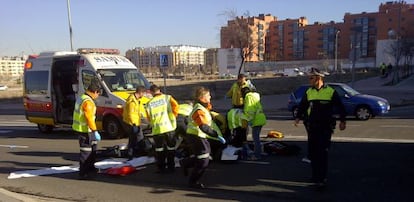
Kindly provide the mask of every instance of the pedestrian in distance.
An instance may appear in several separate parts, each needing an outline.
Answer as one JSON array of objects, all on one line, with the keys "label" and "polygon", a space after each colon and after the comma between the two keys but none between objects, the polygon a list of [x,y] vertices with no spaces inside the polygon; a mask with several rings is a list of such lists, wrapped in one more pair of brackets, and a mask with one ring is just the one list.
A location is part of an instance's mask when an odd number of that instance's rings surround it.
[{"label": "pedestrian in distance", "polygon": [[179,110],[179,106],[177,102],[171,95],[163,94],[161,91],[160,87],[156,85],[152,85],[150,88],[150,91],[153,97],[147,104],[146,110],[148,119],[152,128],[152,132],[154,140],[155,152],[156,163],[158,168],[157,173],[174,172],[175,168],[175,154],[176,138],[175,134],[176,126],[176,119]]},{"label": "pedestrian in distance", "polygon": [[73,115],[73,121],[72,128],[74,132],[78,137],[80,149],[79,170],[79,179],[89,179],[94,178],[98,170],[94,165],[96,160],[97,143],[101,140],[101,136],[97,130],[95,121],[96,115],[96,106],[94,102],[99,96],[101,90],[99,84],[92,82],[87,88],[85,93],[79,96],[76,100]]},{"label": "pedestrian in distance", "polygon": [[203,184],[199,182],[200,177],[201,178],[209,164],[209,161],[211,150],[210,144],[207,138],[208,136],[217,138],[223,145],[226,142],[224,138],[220,136],[221,131],[217,127],[213,128],[213,119],[210,112],[212,108],[210,91],[204,87],[198,87],[195,91],[195,100],[193,109],[189,117],[189,123],[187,129],[187,135],[186,139],[191,148],[192,154],[191,156],[184,158],[179,161],[182,168],[185,176],[188,176],[188,168],[193,168],[191,174],[189,178],[189,187],[194,188],[204,188]]},{"label": "pedestrian in distance", "polygon": [[126,102],[123,108],[123,122],[124,128],[128,136],[128,152],[127,154],[129,159],[132,159],[134,156],[134,152],[138,150],[138,143],[144,139],[143,133],[141,129],[141,99],[144,95],[146,90],[144,86],[139,86],[135,88],[135,92],[130,95],[126,100]]},{"label": "pedestrian in distance", "polygon": [[334,108],[338,110],[340,119],[339,129],[343,131],[346,127],[346,117],[345,108],[337,92],[330,86],[324,83],[323,79],[325,75],[324,73],[315,68],[312,68],[309,74],[309,80],[310,86],[303,97],[299,105],[298,112],[298,117],[294,120],[294,125],[297,126],[300,121],[300,117],[306,117],[304,121],[306,121],[305,127],[308,134],[308,149],[311,162],[312,172],[312,176],[311,180],[318,189],[321,189],[325,187],[327,182],[328,162],[328,152],[331,142],[331,138],[336,125],[336,120],[334,116]]},{"label": "pedestrian in distance", "polygon": [[381,76],[384,77],[385,77],[386,71],[387,66],[386,66],[384,62],[382,64],[381,62],[380,68]]},{"label": "pedestrian in distance", "polygon": [[254,156],[250,157],[250,160],[260,160],[262,152],[262,145],[260,139],[260,135],[262,127],[266,124],[266,117],[263,111],[263,107],[261,103],[261,99],[260,94],[248,87],[244,87],[241,91],[244,98],[244,105],[243,110],[245,119],[252,128],[252,136],[254,144]]},{"label": "pedestrian in distance", "polygon": [[247,80],[247,76],[244,74],[239,74],[237,78],[237,81],[234,83],[232,85],[228,92],[227,92],[225,97],[231,98],[233,108],[243,108],[243,97],[241,91],[242,88],[247,87],[253,90],[256,90],[255,86],[252,84],[250,80]]}]

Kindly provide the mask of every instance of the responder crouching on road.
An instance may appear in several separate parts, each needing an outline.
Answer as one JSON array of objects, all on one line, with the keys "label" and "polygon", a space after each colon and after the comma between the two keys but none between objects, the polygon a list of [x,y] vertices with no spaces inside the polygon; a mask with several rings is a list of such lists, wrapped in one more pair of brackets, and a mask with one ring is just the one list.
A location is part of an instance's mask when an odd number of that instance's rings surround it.
[{"label": "responder crouching on road", "polygon": [[144,86],[138,86],[135,91],[135,92],[130,95],[127,99],[123,109],[123,121],[125,130],[128,135],[128,158],[131,159],[133,158],[136,152],[139,149],[143,150],[145,148],[136,148],[139,146],[139,142],[143,141],[144,137],[143,133],[141,129],[141,98],[143,97],[146,90]]},{"label": "responder crouching on road", "polygon": [[225,140],[223,137],[219,136],[220,130],[214,130],[212,126],[213,126],[213,119],[210,113],[212,106],[210,102],[211,97],[210,92],[207,88],[202,87],[198,87],[195,92],[195,100],[193,109],[189,117],[189,122],[187,130],[187,139],[191,147],[193,154],[192,156],[180,160],[180,165],[184,171],[184,175],[187,176],[188,174],[188,168],[194,167],[189,178],[189,187],[196,188],[204,188],[203,184],[199,182],[199,180],[205,171],[208,166],[211,149],[207,136],[218,137],[219,141],[225,144]]},{"label": "responder crouching on road", "polygon": [[193,109],[193,103],[190,101],[185,101],[184,103],[180,104],[179,103],[179,108],[178,112],[177,121],[176,136],[181,136],[179,137],[185,138],[188,122],[188,117],[192,111]]},{"label": "responder crouching on road", "polygon": [[180,104],[179,105],[179,109],[177,119],[177,127],[175,131],[175,134],[177,138],[176,149],[177,147],[177,156],[180,157],[188,156],[190,153],[190,148],[188,144],[187,145],[188,141],[186,141],[186,133],[188,122],[188,118],[190,114],[193,109],[193,105],[192,101],[188,100],[187,100]]},{"label": "responder crouching on road", "polygon": [[155,149],[155,154],[156,162],[158,169],[157,173],[173,172],[175,168],[175,154],[176,138],[175,134],[176,124],[176,118],[178,114],[179,106],[176,100],[172,96],[161,93],[160,87],[156,85],[152,85],[150,88],[150,91],[153,97],[147,104],[147,108],[146,109],[149,121],[152,127],[152,132],[154,141]]},{"label": "responder crouching on road", "polygon": [[92,82],[87,88],[85,93],[78,97],[75,103],[75,106],[73,114],[73,121],[72,128],[75,134],[78,135],[80,149],[79,172],[79,179],[89,179],[95,177],[98,170],[94,165],[96,158],[97,143],[102,139],[97,129],[95,121],[96,107],[94,100],[98,98],[101,91],[100,86],[96,83]]},{"label": "responder crouching on road", "polygon": [[227,119],[228,127],[230,131],[230,139],[229,144],[230,144],[235,147],[242,148],[241,159],[247,159],[250,149],[247,142],[247,130],[248,124],[244,115],[243,110],[239,108],[231,108],[227,113]]}]

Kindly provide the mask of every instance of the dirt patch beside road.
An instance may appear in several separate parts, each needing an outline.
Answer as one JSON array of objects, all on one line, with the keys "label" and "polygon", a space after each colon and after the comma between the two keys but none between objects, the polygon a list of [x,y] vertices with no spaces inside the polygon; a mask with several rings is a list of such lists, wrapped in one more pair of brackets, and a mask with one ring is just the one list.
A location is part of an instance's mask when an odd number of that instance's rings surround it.
[{"label": "dirt patch beside road", "polygon": [[[167,94],[173,95],[177,100],[181,100],[192,99],[194,89],[198,86],[205,86],[211,90],[213,99],[220,99],[224,97],[225,93],[229,90],[231,86],[235,81],[235,79],[231,80],[191,81],[166,80],[167,87],[166,88]],[[257,78],[253,78],[252,81],[256,87],[259,92],[263,95],[273,95],[290,93],[300,85],[308,83],[308,77],[304,76],[300,76],[296,77],[275,77]],[[352,81],[352,74],[342,74],[340,75],[332,75],[325,78],[325,81],[330,82],[337,82],[348,83]],[[359,80],[369,78],[378,75],[374,72],[369,72],[367,73],[361,73],[355,74],[355,80]],[[157,80],[152,82],[160,86],[164,86],[163,80]]]},{"label": "dirt patch beside road", "polygon": [[[212,94],[213,99],[222,99],[231,86],[235,81],[235,79],[226,80],[193,80],[189,81],[173,80],[166,80],[166,93],[174,96],[179,101],[187,100],[193,98],[193,91],[198,86],[204,86],[210,89]],[[285,94],[291,92],[300,85],[308,83],[308,78],[305,76],[300,76],[296,77],[270,77],[252,78],[253,83],[261,94],[264,95]],[[0,91],[0,102],[22,102],[22,88],[18,87],[8,89],[5,91]],[[342,74],[340,75],[332,75],[325,78],[326,81],[331,82],[340,82],[347,83],[352,81],[352,74]],[[355,80],[359,80],[377,76],[377,72],[368,72],[366,73],[359,73],[355,74]],[[164,79],[150,80],[150,81],[162,87],[164,86]]]}]

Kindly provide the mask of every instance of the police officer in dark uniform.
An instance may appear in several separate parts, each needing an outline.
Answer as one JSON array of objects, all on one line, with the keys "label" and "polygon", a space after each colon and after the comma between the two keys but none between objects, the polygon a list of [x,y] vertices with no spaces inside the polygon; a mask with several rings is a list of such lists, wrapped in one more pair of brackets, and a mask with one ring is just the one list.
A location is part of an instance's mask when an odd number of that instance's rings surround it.
[{"label": "police officer in dark uniform", "polygon": [[339,129],[343,131],[346,127],[345,116],[346,118],[345,108],[336,91],[328,85],[324,83],[323,78],[325,74],[315,68],[312,68],[309,75],[310,86],[303,97],[299,105],[298,114],[298,118],[295,119],[295,127],[299,122],[299,117],[306,117],[306,122],[305,126],[308,133],[308,138],[309,156],[311,160],[312,172],[312,180],[318,188],[322,188],[326,186],[327,179],[328,159],[328,151],[331,141],[331,137],[334,131],[336,125],[336,121],[334,116],[334,108],[339,111],[340,120]]}]

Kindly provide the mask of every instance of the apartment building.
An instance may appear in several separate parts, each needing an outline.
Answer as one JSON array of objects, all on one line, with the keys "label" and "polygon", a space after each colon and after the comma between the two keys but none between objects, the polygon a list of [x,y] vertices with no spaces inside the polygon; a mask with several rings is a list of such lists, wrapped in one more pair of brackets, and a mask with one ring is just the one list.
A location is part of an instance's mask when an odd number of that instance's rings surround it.
[{"label": "apartment building", "polygon": [[165,46],[149,47],[145,48],[141,47],[137,47],[126,52],[126,57],[130,60],[139,68],[145,73],[152,72],[151,69],[160,67],[160,55],[167,55],[168,59],[168,71],[174,71],[180,68],[189,67],[199,67],[205,65],[204,51],[208,49],[206,48],[196,46],[182,45],[168,45],[170,46]]},{"label": "apartment building", "polygon": [[221,28],[220,32],[221,40],[220,38],[221,47],[226,49],[233,48],[244,48],[245,56],[245,61],[264,61],[266,53],[265,39],[267,35],[269,28],[270,23],[277,20],[276,17],[269,14],[265,15],[261,14],[256,17],[238,17],[234,20],[229,20],[227,26]]},{"label": "apartment building", "polygon": [[4,57],[0,58],[0,76],[9,77],[19,77],[23,75],[25,60],[27,59],[24,57],[19,57],[15,56],[17,57]]},{"label": "apartment building", "polygon": [[[399,39],[403,39],[414,38],[414,4],[408,4],[404,1],[394,1],[382,3],[379,6],[378,12],[353,14],[347,13],[344,14],[344,21],[339,23],[333,21],[325,23],[317,22],[313,24],[308,24],[306,17],[300,17],[296,19],[277,20],[276,16],[268,19],[267,21],[263,20],[263,14],[258,17],[250,17],[247,19],[258,19],[256,23],[248,23],[252,26],[249,33],[250,35],[249,39],[256,39],[262,34],[253,27],[258,27],[258,24],[267,25],[261,30],[264,34],[264,49],[260,49],[260,46],[254,50],[254,55],[258,55],[258,57],[249,57],[246,61],[256,62],[259,61],[286,61],[309,60],[332,60],[337,58],[343,60],[352,60],[355,55],[355,59],[374,58],[377,56],[377,46],[378,40]],[[227,26],[221,28],[221,48],[240,48],[231,39],[229,30],[234,30],[237,26],[234,25],[238,19],[228,22]],[[263,53],[263,57],[259,56]]]},{"label": "apartment building", "polygon": [[204,53],[205,63],[204,61],[205,73],[215,74],[214,73],[218,72],[218,48],[209,48],[211,49],[207,49]]}]

